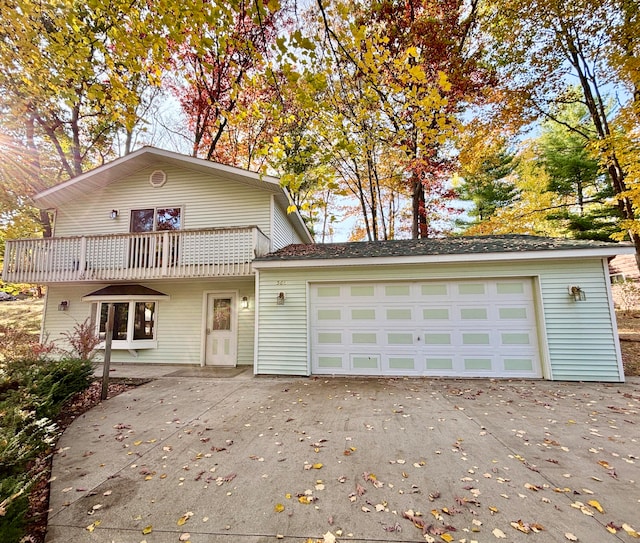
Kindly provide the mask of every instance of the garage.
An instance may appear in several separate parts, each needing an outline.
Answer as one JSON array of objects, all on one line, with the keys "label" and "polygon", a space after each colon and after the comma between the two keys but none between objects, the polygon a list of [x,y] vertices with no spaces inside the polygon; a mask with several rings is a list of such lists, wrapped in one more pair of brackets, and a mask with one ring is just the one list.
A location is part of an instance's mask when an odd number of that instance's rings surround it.
[{"label": "garage", "polygon": [[442,376],[477,377],[542,377],[533,283],[532,277],[490,279],[328,283],[310,283],[310,341],[312,373],[319,374]]},{"label": "garage", "polygon": [[522,235],[487,236],[290,245],[253,261],[256,272],[256,320],[255,373],[267,375],[385,376],[477,378],[541,378],[553,380],[624,382],[624,374],[608,270],[609,257],[636,252],[632,245],[580,240],[556,239]]}]

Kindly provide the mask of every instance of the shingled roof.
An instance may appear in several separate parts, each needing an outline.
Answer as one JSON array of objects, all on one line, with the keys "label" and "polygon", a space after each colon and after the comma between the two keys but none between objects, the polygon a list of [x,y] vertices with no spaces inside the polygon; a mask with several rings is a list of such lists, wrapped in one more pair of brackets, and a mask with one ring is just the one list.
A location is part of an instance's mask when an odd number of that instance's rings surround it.
[{"label": "shingled roof", "polygon": [[630,245],[607,242],[542,237],[527,235],[497,235],[493,236],[459,237],[424,239],[419,239],[319,244],[293,244],[256,259],[256,261],[279,261],[321,259],[346,259],[380,257],[395,257],[445,255],[481,254],[542,251],[561,251],[587,249],[611,249],[611,255],[617,254],[621,247],[630,247]]}]

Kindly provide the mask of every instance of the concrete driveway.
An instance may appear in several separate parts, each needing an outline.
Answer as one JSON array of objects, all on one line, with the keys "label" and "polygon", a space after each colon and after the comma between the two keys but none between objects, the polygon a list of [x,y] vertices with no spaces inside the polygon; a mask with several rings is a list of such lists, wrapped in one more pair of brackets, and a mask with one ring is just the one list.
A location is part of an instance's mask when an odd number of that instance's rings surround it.
[{"label": "concrete driveway", "polygon": [[169,372],[174,377],[163,377],[107,401],[74,422],[61,439],[54,460],[47,542],[251,542],[364,541],[559,542],[563,541],[602,542],[637,541],[632,530],[640,530],[640,379],[620,385],[518,381],[343,378],[255,378],[247,373],[222,378],[185,377]]}]

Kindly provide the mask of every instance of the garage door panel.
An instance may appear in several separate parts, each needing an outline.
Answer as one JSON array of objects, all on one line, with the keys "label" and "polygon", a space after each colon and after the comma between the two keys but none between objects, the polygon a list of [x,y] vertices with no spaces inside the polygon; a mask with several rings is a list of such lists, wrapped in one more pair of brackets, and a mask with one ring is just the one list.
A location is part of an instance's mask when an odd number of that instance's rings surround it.
[{"label": "garage door panel", "polygon": [[376,294],[376,287],[373,285],[354,285],[349,288],[349,295],[353,297],[374,297]]},{"label": "garage door panel", "polygon": [[351,320],[356,321],[376,321],[376,309],[371,307],[357,307],[355,308],[350,308]]},{"label": "garage door panel", "polygon": [[330,369],[335,371],[337,369],[344,370],[344,356],[340,354],[320,354],[317,358],[317,362],[318,366],[321,370]]},{"label": "garage door panel", "polygon": [[310,284],[311,302],[311,338],[312,372],[319,373],[467,376],[509,376],[536,377],[541,376],[532,282],[528,277],[511,279],[331,284]]},{"label": "garage door panel", "polygon": [[351,356],[351,369],[357,372],[380,374],[380,356],[376,354],[356,354]]}]

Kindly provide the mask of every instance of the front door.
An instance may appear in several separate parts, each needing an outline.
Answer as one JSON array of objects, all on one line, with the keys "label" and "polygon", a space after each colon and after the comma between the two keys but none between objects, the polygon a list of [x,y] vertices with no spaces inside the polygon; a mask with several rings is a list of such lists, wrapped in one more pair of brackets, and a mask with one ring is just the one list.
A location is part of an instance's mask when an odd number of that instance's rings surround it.
[{"label": "front door", "polygon": [[231,292],[221,292],[217,293],[208,293],[207,298],[206,348],[205,365],[226,366],[236,366],[237,360],[237,330],[236,307],[236,294]]}]

